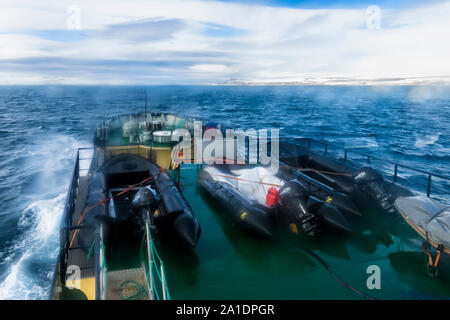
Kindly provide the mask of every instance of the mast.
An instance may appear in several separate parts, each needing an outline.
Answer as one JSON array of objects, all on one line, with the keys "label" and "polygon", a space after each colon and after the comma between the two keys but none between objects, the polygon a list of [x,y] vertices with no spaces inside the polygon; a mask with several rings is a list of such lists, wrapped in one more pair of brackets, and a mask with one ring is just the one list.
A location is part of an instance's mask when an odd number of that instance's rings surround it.
[{"label": "mast", "polygon": [[144,89],[145,101],[145,121],[147,124],[147,93],[146,89]]}]

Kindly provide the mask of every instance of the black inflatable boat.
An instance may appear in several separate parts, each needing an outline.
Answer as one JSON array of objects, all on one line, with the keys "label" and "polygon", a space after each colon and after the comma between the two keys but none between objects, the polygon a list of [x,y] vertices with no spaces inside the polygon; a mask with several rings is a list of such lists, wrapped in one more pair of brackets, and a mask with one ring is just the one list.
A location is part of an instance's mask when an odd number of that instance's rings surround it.
[{"label": "black inflatable boat", "polygon": [[172,150],[171,133],[177,129],[191,127],[192,122],[169,114],[142,113],[115,116],[98,125],[95,132],[93,148],[80,148],[78,152],[66,200],[60,232],[60,249],[51,292],[51,299],[81,299],[114,300],[133,299],[146,300],[171,299],[165,275],[164,263],[157,251],[157,247],[173,251],[179,249],[195,257],[194,248],[199,240],[201,229],[196,217],[182,194],[178,184],[172,176],[176,175],[177,167],[171,156]]},{"label": "black inflatable boat", "polygon": [[296,234],[300,233],[309,236],[314,236],[327,229],[331,229],[343,231],[351,231],[351,226],[345,217],[337,207],[314,196],[300,180],[294,177],[288,180],[284,180],[277,174],[273,174],[263,166],[244,167],[237,165],[217,165],[204,167],[199,178],[199,184],[207,194],[224,206],[234,222],[252,233],[265,236],[272,236],[275,229],[288,230]]},{"label": "black inflatable boat", "polygon": [[[350,161],[340,161],[330,156],[302,148],[293,148],[293,143],[280,143],[279,170],[274,174],[262,166],[252,165],[213,165],[205,166],[200,175],[199,184],[207,194],[222,204],[234,222],[255,233],[270,236],[275,229],[288,229],[292,232],[313,236],[328,230],[352,231],[351,220],[360,218],[369,207],[392,213],[396,212],[395,200],[401,197],[413,197],[414,193],[407,189],[385,179],[382,174],[371,166],[360,166]],[[275,204],[269,200],[274,194],[277,199]]]},{"label": "black inflatable boat", "polygon": [[386,211],[395,212],[394,202],[398,197],[413,196],[414,193],[403,187],[384,178],[380,171],[369,165],[369,159],[366,165],[361,165],[357,163],[346,159],[347,155],[346,150],[344,159],[339,159],[322,152],[317,152],[313,151],[309,148],[296,148],[292,151],[292,144],[288,142],[280,142],[280,175],[290,177],[294,176],[306,184],[308,188],[313,194],[322,199],[332,198],[332,202],[343,211],[359,216],[370,206],[376,206]]},{"label": "black inflatable boat", "polygon": [[[173,234],[180,243],[194,248],[200,236],[201,228],[195,216],[180,191],[166,172],[153,163],[138,155],[122,154],[111,158],[91,176],[88,186],[88,194],[85,209],[91,208],[86,214],[82,222],[85,228],[80,231],[80,240],[87,247],[93,240],[93,231],[98,223],[107,222],[107,226],[113,226],[114,230],[127,230],[130,237],[130,231],[138,236],[144,231],[145,222],[148,218],[154,238],[163,233]],[[117,239],[121,237],[116,234],[110,239]],[[110,200],[102,202],[105,198]]]}]

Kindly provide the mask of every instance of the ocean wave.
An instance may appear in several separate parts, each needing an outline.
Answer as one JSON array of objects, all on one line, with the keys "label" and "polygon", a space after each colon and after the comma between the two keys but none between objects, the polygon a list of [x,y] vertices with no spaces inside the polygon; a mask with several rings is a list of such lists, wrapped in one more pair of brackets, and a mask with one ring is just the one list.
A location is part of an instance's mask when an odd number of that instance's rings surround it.
[{"label": "ocean wave", "polygon": [[376,148],[378,147],[378,143],[375,137],[346,137],[344,138],[338,138],[334,140],[337,142],[341,142],[343,143],[345,148],[351,149],[372,148]]},{"label": "ocean wave", "polygon": [[77,149],[90,144],[81,142],[71,136],[55,134],[34,138],[26,147],[23,153],[25,158],[20,167],[20,180],[15,177],[14,181],[20,181],[19,188],[22,192],[23,206],[11,209],[19,211],[16,225],[18,237],[9,241],[1,250],[3,269],[7,270],[0,276],[0,300],[29,299],[48,299],[54,269],[59,248],[59,226],[63,212],[67,188],[73,167]]},{"label": "ocean wave", "polygon": [[[49,291],[50,281],[40,281],[42,277],[48,278],[53,268],[53,261],[56,259],[58,251],[58,229],[64,206],[65,196],[65,192],[49,200],[39,200],[30,204],[25,210],[18,223],[18,227],[23,235],[22,239],[14,244],[10,250],[11,254],[21,252],[20,258],[9,265],[7,275],[0,284],[0,300],[19,299],[45,299]],[[47,262],[47,271],[44,275],[40,274],[36,275],[30,267],[35,260]]]},{"label": "ocean wave", "polygon": [[423,148],[429,145],[434,145],[438,140],[439,142],[440,134],[434,134],[436,135],[432,135],[418,136],[416,138],[415,147],[419,148]]}]

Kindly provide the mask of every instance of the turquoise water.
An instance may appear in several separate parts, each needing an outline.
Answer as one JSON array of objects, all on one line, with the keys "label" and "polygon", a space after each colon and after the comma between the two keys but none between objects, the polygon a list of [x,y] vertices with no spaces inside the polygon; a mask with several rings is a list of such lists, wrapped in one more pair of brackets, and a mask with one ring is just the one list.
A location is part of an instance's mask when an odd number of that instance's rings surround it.
[{"label": "turquoise water", "polygon": [[[306,246],[321,256],[341,278],[356,288],[379,298],[422,298],[432,296],[449,296],[448,256],[441,260],[441,277],[437,281],[424,276],[424,258],[420,251],[421,240],[399,217],[375,212],[359,223],[358,232],[351,236],[329,235],[316,239],[286,239],[280,236],[275,242],[262,242],[248,237],[229,222],[210,204],[204,207],[202,195],[189,185],[195,182],[195,170],[184,171],[186,194],[203,227],[203,234],[194,255],[161,248],[168,270],[168,281],[175,298],[361,298],[340,284],[312,257],[298,247]],[[46,299],[49,292],[58,246],[58,230],[77,147],[92,146],[93,130],[96,124],[113,114],[144,110],[142,87],[87,87],[67,86],[45,87],[0,87],[0,287],[0,299]],[[448,176],[450,159],[450,91],[448,87],[201,87],[162,86],[147,88],[150,110],[176,113],[222,123],[229,127],[279,128],[284,135],[310,137],[329,140],[343,146],[432,171]],[[375,291],[366,289],[367,267],[372,264],[380,265],[382,275],[382,289]],[[426,178],[405,171],[399,173],[409,187],[423,192]],[[433,184],[433,195],[448,199],[450,185],[436,180]]]}]

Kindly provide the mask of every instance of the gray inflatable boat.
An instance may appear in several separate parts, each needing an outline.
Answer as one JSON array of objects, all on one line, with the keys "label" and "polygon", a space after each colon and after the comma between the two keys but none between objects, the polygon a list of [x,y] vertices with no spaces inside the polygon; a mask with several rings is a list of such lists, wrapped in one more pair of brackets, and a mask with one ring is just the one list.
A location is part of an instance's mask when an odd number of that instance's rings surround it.
[{"label": "gray inflatable boat", "polygon": [[425,239],[431,245],[436,249],[441,248],[441,251],[447,254],[450,254],[450,206],[447,206],[423,195],[411,197],[401,197],[395,200],[394,205],[409,225]]}]

